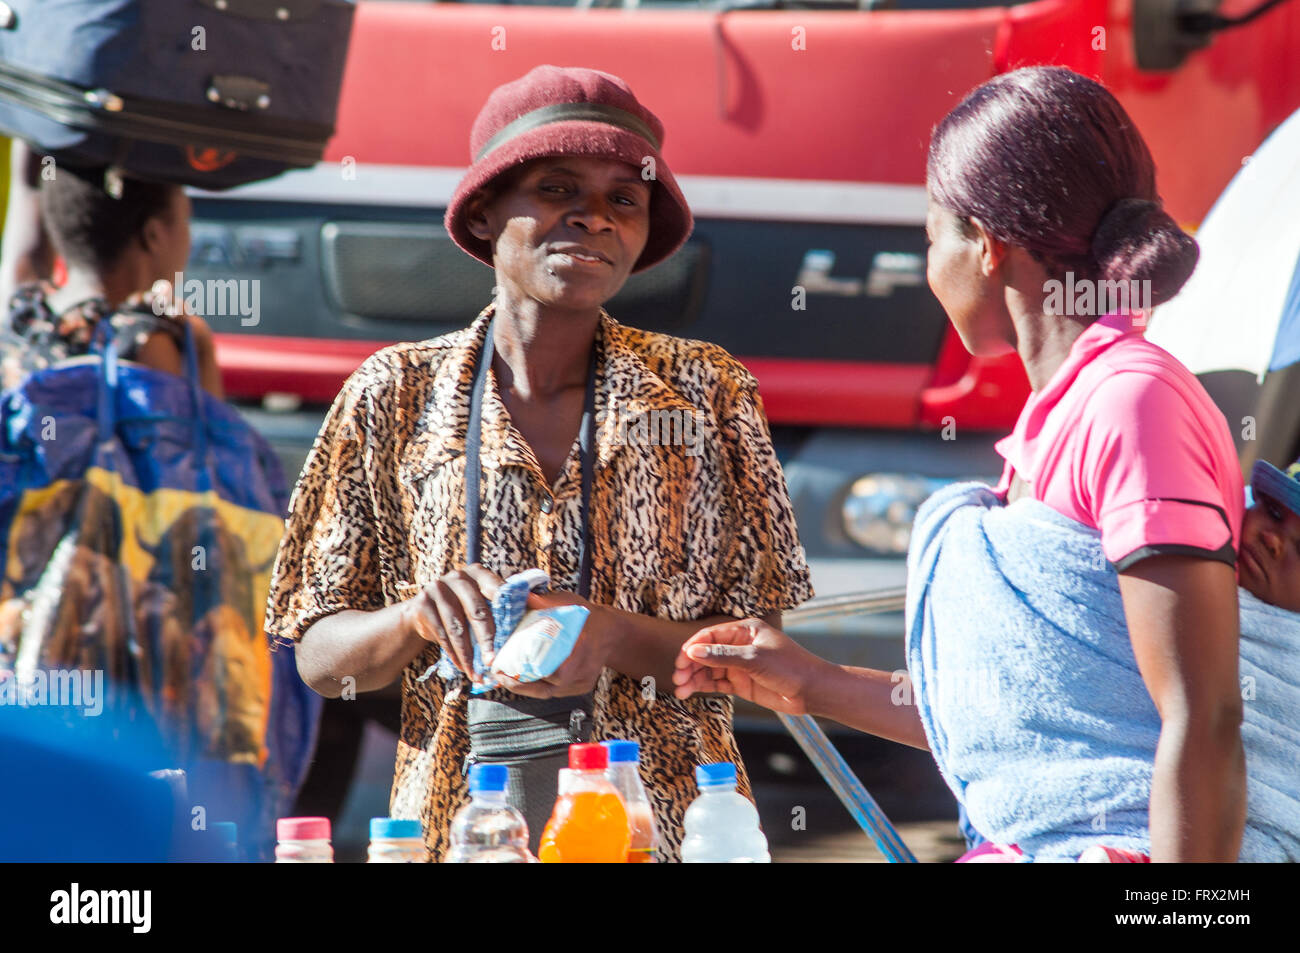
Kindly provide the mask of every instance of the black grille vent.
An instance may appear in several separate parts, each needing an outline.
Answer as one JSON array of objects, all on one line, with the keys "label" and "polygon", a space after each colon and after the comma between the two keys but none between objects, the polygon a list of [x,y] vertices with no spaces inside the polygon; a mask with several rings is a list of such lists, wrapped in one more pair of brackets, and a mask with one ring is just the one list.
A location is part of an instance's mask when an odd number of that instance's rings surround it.
[{"label": "black grille vent", "polygon": [[[493,272],[457,248],[441,226],[408,223],[326,222],[321,231],[324,278],[334,307],[348,316],[376,321],[407,321],[461,327],[491,299]],[[669,260],[643,274],[633,275],[607,308],[620,322],[645,329],[681,332],[698,318],[706,287],[708,268],[707,247],[692,242]]]}]

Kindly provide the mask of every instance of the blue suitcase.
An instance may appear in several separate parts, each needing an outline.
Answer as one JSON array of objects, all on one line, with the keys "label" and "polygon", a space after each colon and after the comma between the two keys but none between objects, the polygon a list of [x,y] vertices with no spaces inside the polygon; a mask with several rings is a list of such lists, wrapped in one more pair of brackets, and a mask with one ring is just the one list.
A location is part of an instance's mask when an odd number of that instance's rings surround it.
[{"label": "blue suitcase", "polygon": [[352,0],[0,0],[0,130],[31,142],[38,151],[70,166],[115,168],[137,176],[219,190],[317,163],[332,133],[354,10]]}]

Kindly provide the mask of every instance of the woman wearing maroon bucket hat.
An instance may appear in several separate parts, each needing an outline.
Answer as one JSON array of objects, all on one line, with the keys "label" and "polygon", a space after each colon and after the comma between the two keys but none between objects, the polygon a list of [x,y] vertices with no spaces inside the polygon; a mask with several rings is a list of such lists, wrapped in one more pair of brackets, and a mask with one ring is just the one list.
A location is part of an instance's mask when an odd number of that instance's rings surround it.
[{"label": "woman wearing maroon bucket hat", "polygon": [[[349,379],[325,423],[294,494],[268,607],[267,630],[279,640],[299,641],[299,668],[306,682],[324,695],[376,689],[402,677],[403,713],[390,813],[422,820],[433,859],[443,858],[453,814],[467,798],[465,764],[483,756],[511,764],[511,797],[524,803],[534,849],[555,795],[556,768],[569,741],[620,738],[638,741],[664,859],[678,860],[684,810],[696,794],[692,771],[698,763],[735,761],[742,792],[750,790],[732,731],[732,701],[719,695],[677,700],[672,691],[673,661],[683,641],[707,624],[754,615],[772,620],[812,595],[787,492],[753,376],[718,346],[620,326],[603,308],[631,275],[669,257],[691,233],[691,212],[662,156],[663,126],[619,78],[598,71],[543,66],[494,91],[471,129],[471,165],[446,211],[446,228],[458,246],[496,270],[496,298],[468,328],[436,339],[391,347],[373,356]],[[550,574],[553,590],[528,597],[530,608],[578,602],[591,610],[576,647],[554,676],[536,683],[500,679],[500,687],[473,696],[478,665],[493,658],[492,597],[503,578],[535,566]]]}]

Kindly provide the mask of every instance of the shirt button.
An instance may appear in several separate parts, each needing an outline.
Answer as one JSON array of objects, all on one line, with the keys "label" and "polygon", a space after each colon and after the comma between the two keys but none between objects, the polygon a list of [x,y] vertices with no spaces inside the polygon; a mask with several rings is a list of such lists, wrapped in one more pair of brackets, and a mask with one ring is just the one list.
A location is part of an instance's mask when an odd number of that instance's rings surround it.
[{"label": "shirt button", "polygon": [[549,495],[545,495],[540,502],[540,509],[543,514],[550,514],[554,507],[554,499]]}]

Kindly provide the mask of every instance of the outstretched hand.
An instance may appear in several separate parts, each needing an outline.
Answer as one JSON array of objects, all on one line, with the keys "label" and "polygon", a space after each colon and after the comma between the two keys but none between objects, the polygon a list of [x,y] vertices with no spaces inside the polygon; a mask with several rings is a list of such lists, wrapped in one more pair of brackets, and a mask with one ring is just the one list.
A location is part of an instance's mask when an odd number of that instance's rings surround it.
[{"label": "outstretched hand", "polygon": [[822,660],[805,649],[783,632],[757,618],[722,623],[700,630],[684,643],[676,661],[673,677],[676,697],[684,699],[697,692],[728,693],[781,713],[800,715],[807,714],[806,690]]}]

